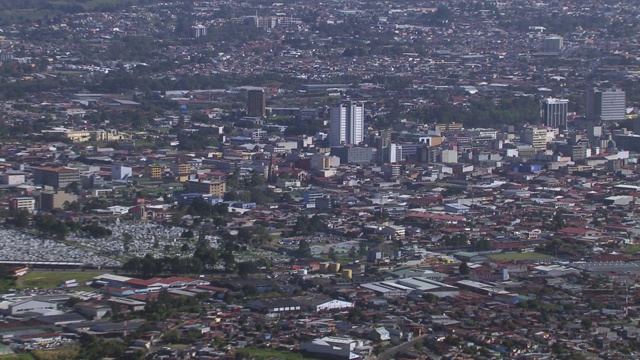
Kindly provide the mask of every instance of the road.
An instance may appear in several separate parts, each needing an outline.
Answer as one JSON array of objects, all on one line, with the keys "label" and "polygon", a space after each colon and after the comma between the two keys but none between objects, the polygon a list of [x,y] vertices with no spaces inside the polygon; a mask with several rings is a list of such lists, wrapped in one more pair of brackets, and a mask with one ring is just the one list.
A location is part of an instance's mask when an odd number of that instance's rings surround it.
[{"label": "road", "polygon": [[[378,355],[378,360],[388,360],[395,359],[396,354],[400,352],[405,351],[412,349],[415,344],[421,341],[423,341],[427,334],[419,336],[409,341],[389,349]],[[438,360],[442,358],[434,354],[426,349],[424,350],[429,357],[429,359],[436,359]]]}]

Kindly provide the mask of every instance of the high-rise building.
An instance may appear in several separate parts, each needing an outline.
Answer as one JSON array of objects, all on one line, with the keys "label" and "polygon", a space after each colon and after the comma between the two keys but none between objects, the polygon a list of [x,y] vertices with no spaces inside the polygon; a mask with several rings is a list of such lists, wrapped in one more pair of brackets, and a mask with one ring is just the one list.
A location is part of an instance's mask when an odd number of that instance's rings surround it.
[{"label": "high-rise building", "polygon": [[330,146],[338,146],[352,144],[357,145],[363,141],[364,131],[364,102],[344,101],[332,107],[330,113]]},{"label": "high-rise building", "polygon": [[391,163],[395,163],[402,162],[403,160],[403,147],[400,145],[393,143],[392,143],[385,149],[386,151],[386,162]]},{"label": "high-rise building", "polygon": [[615,89],[611,90],[600,90],[593,88],[587,92],[586,105],[586,116],[588,120],[599,121],[621,121],[625,120],[626,114],[626,94],[624,91]]},{"label": "high-rise building", "polygon": [[254,90],[249,90],[247,94],[247,116],[252,117],[263,117],[267,114],[265,113],[266,107],[266,96],[265,92],[261,89]]},{"label": "high-rise building", "polygon": [[541,105],[542,109],[541,113],[543,122],[547,127],[552,127],[557,128],[566,129],[567,122],[568,106],[568,99],[560,99],[548,98],[541,101]]}]

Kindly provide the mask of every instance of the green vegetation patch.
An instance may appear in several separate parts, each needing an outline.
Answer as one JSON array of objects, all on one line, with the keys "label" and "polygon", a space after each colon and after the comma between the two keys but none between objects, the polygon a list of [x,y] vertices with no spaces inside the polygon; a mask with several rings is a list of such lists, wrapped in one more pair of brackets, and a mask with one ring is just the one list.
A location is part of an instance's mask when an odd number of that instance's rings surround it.
[{"label": "green vegetation patch", "polygon": [[540,253],[532,252],[525,253],[510,253],[492,254],[488,256],[491,260],[501,261],[518,260],[546,260],[552,258],[550,255]]},{"label": "green vegetation patch", "polygon": [[300,353],[291,352],[282,350],[277,350],[269,348],[247,347],[248,348],[239,349],[236,353],[236,358],[243,358],[266,359],[271,359],[294,360],[315,359],[317,358],[306,356]]},{"label": "green vegetation patch", "polygon": [[103,272],[66,271],[32,271],[17,280],[17,288],[37,287],[40,288],[51,288],[59,286],[61,282],[74,279],[81,285],[96,276],[105,273]]},{"label": "green vegetation patch", "polygon": [[0,355],[0,360],[35,360],[35,359],[31,354],[27,353],[22,353],[18,354],[12,354]]}]

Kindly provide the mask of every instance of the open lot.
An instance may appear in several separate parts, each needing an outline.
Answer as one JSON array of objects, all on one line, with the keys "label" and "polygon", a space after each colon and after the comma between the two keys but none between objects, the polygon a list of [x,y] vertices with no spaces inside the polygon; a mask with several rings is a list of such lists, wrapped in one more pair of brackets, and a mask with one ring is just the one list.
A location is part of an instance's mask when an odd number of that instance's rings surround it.
[{"label": "open lot", "polygon": [[510,253],[496,254],[492,254],[488,256],[491,260],[505,261],[512,260],[547,260],[553,257],[552,256],[545,254],[533,252],[529,252],[527,253]]},{"label": "open lot", "polygon": [[82,287],[87,280],[105,272],[79,271],[32,271],[17,280],[17,288],[30,288],[34,287],[43,288],[50,288],[58,286],[63,281],[74,279],[78,281]]}]

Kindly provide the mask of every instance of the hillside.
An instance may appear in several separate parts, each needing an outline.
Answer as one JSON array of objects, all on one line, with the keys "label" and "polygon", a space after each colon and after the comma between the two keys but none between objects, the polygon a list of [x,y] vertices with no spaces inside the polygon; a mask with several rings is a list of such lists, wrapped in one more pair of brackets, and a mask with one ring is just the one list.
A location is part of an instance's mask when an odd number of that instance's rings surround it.
[{"label": "hillside", "polygon": [[142,4],[154,2],[151,0],[22,0],[18,1],[14,0],[0,0],[0,24],[5,25],[9,23],[36,20],[40,18],[53,17],[70,13],[87,12],[99,11],[100,12],[107,12],[118,11],[134,4]]}]

